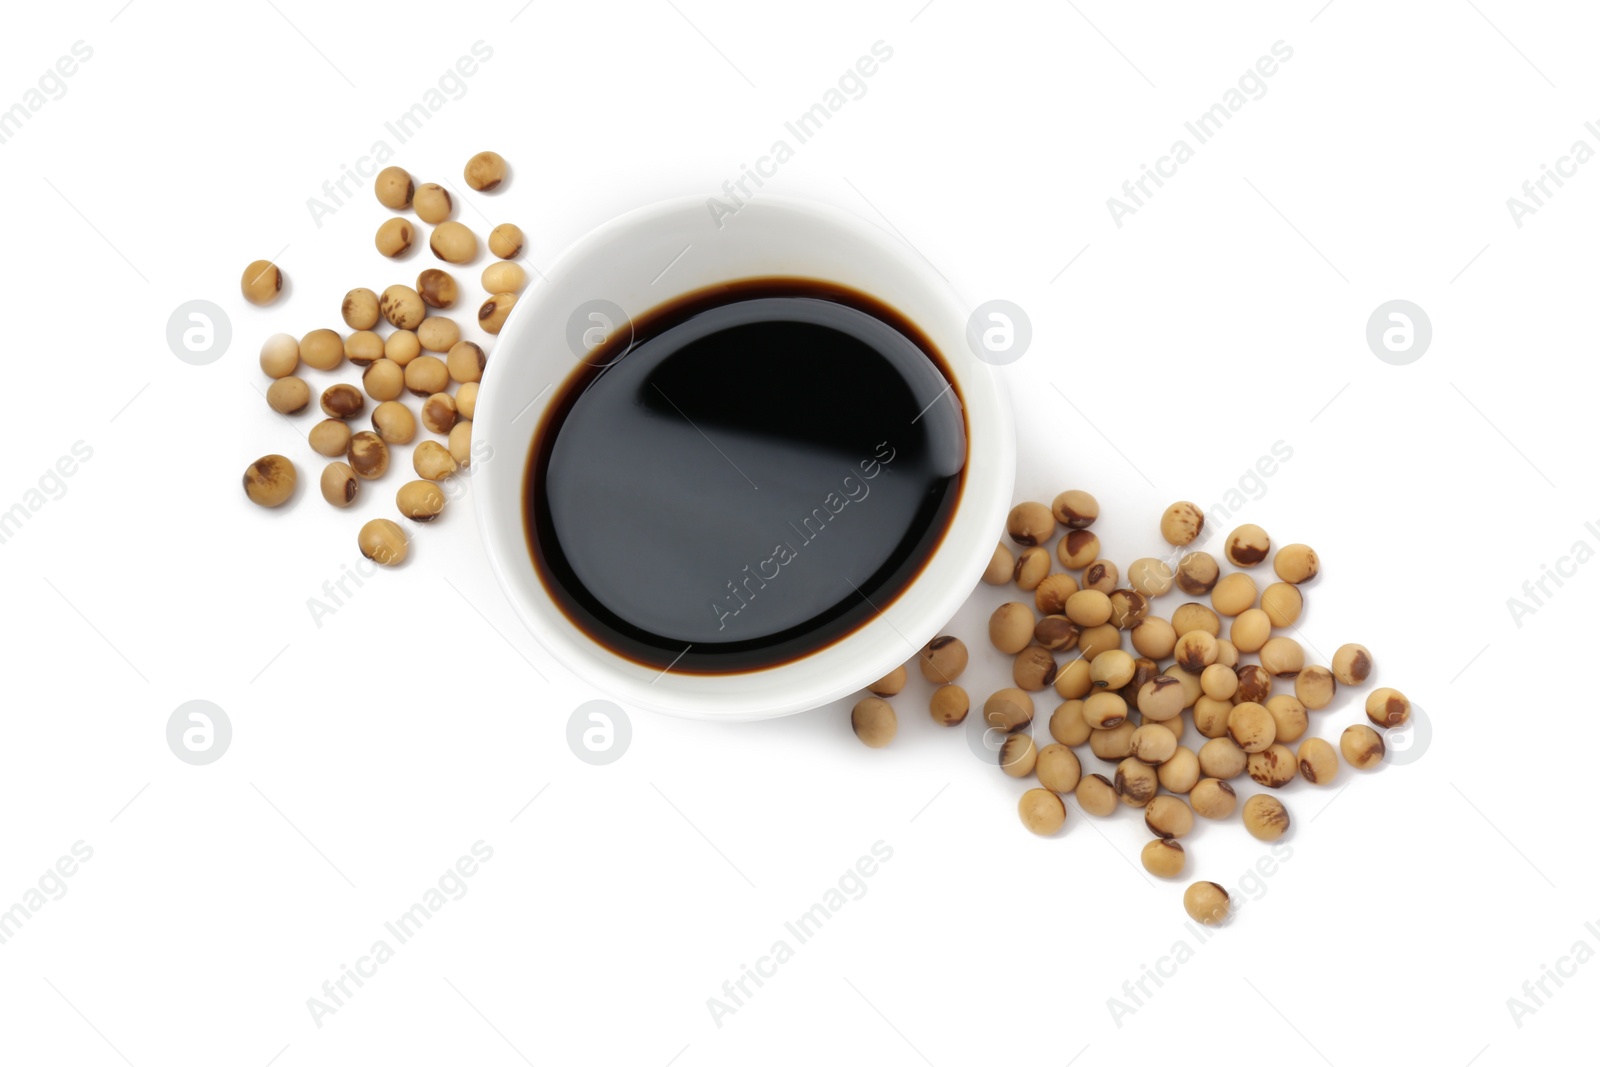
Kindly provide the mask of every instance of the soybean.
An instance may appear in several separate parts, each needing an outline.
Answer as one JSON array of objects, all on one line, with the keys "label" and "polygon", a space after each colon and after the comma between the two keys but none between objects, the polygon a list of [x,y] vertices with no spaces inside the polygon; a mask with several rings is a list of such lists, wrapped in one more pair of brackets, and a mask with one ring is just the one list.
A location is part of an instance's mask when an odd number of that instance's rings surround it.
[{"label": "soybean", "polygon": [[380,477],[386,472],[389,461],[389,452],[386,444],[379,435],[370,431],[360,431],[352,435],[347,456],[347,462],[357,476],[365,480],[372,480]]},{"label": "soybean", "polygon": [[1150,557],[1144,557],[1134,561],[1128,568],[1128,578],[1131,588],[1149,598],[1155,598],[1167,594],[1174,586],[1175,576],[1173,569],[1164,561]]},{"label": "soybean", "polygon": [[1389,728],[1404,726],[1410,720],[1411,706],[1409,700],[1398,690],[1386,687],[1374,690],[1367,698],[1365,705],[1366,714],[1373,723],[1379,726]]},{"label": "soybean", "polygon": [[1017,556],[1013,577],[1018,588],[1024,591],[1036,591],[1049,574],[1050,568],[1049,554],[1044,548],[1035,546],[1026,549]]},{"label": "soybean", "polygon": [[1199,674],[1216,661],[1217,655],[1217,639],[1205,630],[1194,630],[1182,635],[1178,640],[1174,650],[1174,656],[1178,666],[1188,673]]},{"label": "soybean", "polygon": [[1220,663],[1215,663],[1201,671],[1200,682],[1205,695],[1217,700],[1229,700],[1238,689],[1238,678],[1233,669]]},{"label": "soybean", "polygon": [[1298,620],[1303,608],[1303,596],[1296,586],[1286,583],[1274,583],[1266,588],[1261,595],[1260,607],[1267,614],[1272,625],[1281,628],[1293,626]]},{"label": "soybean", "polygon": [[1134,660],[1134,670],[1130,679],[1121,688],[1119,692],[1130,704],[1137,705],[1139,694],[1145,685],[1161,677],[1160,669],[1154,660],[1147,657],[1140,657]]},{"label": "soybean", "polygon": [[1099,514],[1099,506],[1095,497],[1083,490],[1067,490],[1057,495],[1052,504],[1052,512],[1056,521],[1068,529],[1081,529],[1091,526]]},{"label": "soybean", "polygon": [[1146,682],[1140,689],[1137,696],[1137,705],[1142,717],[1147,721],[1154,722],[1168,721],[1179,717],[1186,703],[1184,687],[1178,679],[1163,675]]},{"label": "soybean", "polygon": [[1064,612],[1071,621],[1081,627],[1098,626],[1107,623],[1111,616],[1111,607],[1109,598],[1103,593],[1090,589],[1083,589],[1071,595],[1066,601]]},{"label": "soybean", "polygon": [[1090,774],[1082,777],[1074,791],[1075,798],[1086,814],[1102,817],[1111,815],[1119,806],[1118,792],[1110,781],[1100,774]]},{"label": "soybean", "polygon": [[966,668],[969,660],[969,654],[966,646],[960,639],[950,635],[943,635],[932,638],[919,654],[918,661],[920,672],[927,681],[937,684],[951,683],[957,680]]},{"label": "soybean", "polygon": [[309,332],[301,338],[299,347],[301,360],[309,366],[317,370],[330,371],[338,367],[344,358],[344,343],[338,334],[330,329],[316,329]]},{"label": "soybean", "polygon": [[510,262],[496,262],[486,267],[481,276],[481,283],[484,290],[489,293],[503,293],[516,294],[526,285],[526,271],[518,264]]},{"label": "soybean", "polygon": [[1193,919],[1206,925],[1220,925],[1228,920],[1231,910],[1231,900],[1226,890],[1215,882],[1204,881],[1193,883],[1184,893],[1184,906],[1186,913]]},{"label": "soybean", "polygon": [[334,507],[343,508],[352,504],[358,495],[359,485],[358,477],[348,464],[341,462],[334,462],[326,465],[320,479],[320,490],[325,500]]},{"label": "soybean", "polygon": [[984,721],[988,726],[1007,733],[1018,731],[1031,725],[1035,713],[1032,698],[1027,692],[1020,689],[1011,688],[997,691],[986,700],[983,711]]},{"label": "soybean", "polygon": [[1086,722],[1095,730],[1108,730],[1118,727],[1127,719],[1127,702],[1116,692],[1098,691],[1090,694],[1084,701],[1083,715]]},{"label": "soybean", "polygon": [[455,400],[448,393],[436,393],[428,398],[421,407],[421,421],[428,431],[436,434],[447,435],[457,420],[458,415]]},{"label": "soybean", "polygon": [[1175,678],[1184,689],[1185,707],[1192,707],[1203,694],[1199,681],[1198,676],[1191,674],[1176,665],[1172,665],[1163,672],[1163,676]]},{"label": "soybean", "polygon": [[269,405],[276,412],[286,415],[295,415],[302,411],[309,405],[311,394],[310,387],[303,379],[296,377],[285,377],[276,380],[268,387],[266,398]]},{"label": "soybean", "polygon": [[1035,772],[1042,786],[1058,794],[1073,792],[1081,779],[1081,764],[1076,754],[1064,744],[1054,743],[1039,750],[1035,766]]},{"label": "soybean", "polygon": [[384,356],[384,340],[375,332],[363,329],[353,333],[344,340],[344,355],[353,365],[364,368]]},{"label": "soybean", "polygon": [[480,307],[478,313],[479,326],[488,333],[498,335],[518,299],[514,293],[504,292],[492,295]]},{"label": "soybean", "polygon": [[362,376],[363,387],[369,397],[377,401],[389,401],[398,399],[404,391],[404,372],[402,366],[387,358],[375,361],[367,367]]},{"label": "soybean", "polygon": [[1078,643],[1080,632],[1079,628],[1063,615],[1056,614],[1046,616],[1038,621],[1034,628],[1033,637],[1034,641],[1043,647],[1052,651],[1070,650]]},{"label": "soybean", "polygon": [[270,454],[258,459],[248,466],[241,481],[248,499],[259,506],[271,508],[285,503],[293,494],[297,484],[297,472],[292,462],[282,455]]},{"label": "soybean", "polygon": [[355,330],[369,330],[376,326],[380,316],[378,295],[370,289],[358,287],[347,292],[341,304],[341,315],[346,324]]},{"label": "soybean", "polygon": [[429,246],[436,258],[455,264],[467,264],[477,257],[478,239],[471,229],[457,221],[446,221],[435,227],[430,237]]},{"label": "soybean", "polygon": [[380,310],[385,319],[397,329],[414,330],[426,316],[426,306],[417,291],[405,285],[396,284],[386,288],[380,299]]},{"label": "soybean", "polygon": [[1160,530],[1163,537],[1169,544],[1180,547],[1190,544],[1198,537],[1204,525],[1205,518],[1203,513],[1195,504],[1185,501],[1181,501],[1171,505],[1163,514],[1160,523]]},{"label": "soybean", "polygon": [[1246,753],[1258,753],[1269,747],[1276,740],[1276,722],[1263,705],[1253,702],[1244,702],[1234,706],[1228,716],[1228,735]]},{"label": "soybean", "polygon": [[904,665],[900,665],[881,678],[866,687],[873,696],[888,697],[896,695],[903,689],[908,677],[908,673]]},{"label": "soybean", "polygon": [[384,566],[397,566],[404,562],[408,554],[408,541],[404,532],[396,523],[386,519],[373,519],[363,525],[358,535],[358,547],[364,556]]},{"label": "soybean", "polygon": [[1015,560],[1011,552],[1002,544],[997,544],[989,564],[985,570],[982,579],[984,583],[997,586],[1006,584],[1012,580],[1014,575]]},{"label": "soybean", "polygon": [[1170,622],[1159,618],[1147,616],[1131,629],[1131,642],[1136,651],[1157,660],[1170,656],[1176,644],[1177,635]]},{"label": "soybean", "polygon": [[1193,828],[1194,813],[1188,804],[1178,797],[1162,795],[1153,798],[1145,807],[1145,821],[1148,829],[1159,838],[1170,839],[1186,836]]},{"label": "soybean", "polygon": [[[1099,558],[1101,545],[1098,536],[1089,530],[1071,530],[1061,538],[1056,547],[1057,558],[1065,568],[1079,570],[1086,568]],[[1115,578],[1114,574],[1110,580],[1114,588]]]},{"label": "soybean", "polygon": [[1240,652],[1251,653],[1258,652],[1271,635],[1272,623],[1266,612],[1259,607],[1251,607],[1235,616],[1230,626],[1229,639]]},{"label": "soybean", "polygon": [[381,170],[377,175],[374,182],[374,192],[380,204],[393,210],[403,210],[412,204],[415,188],[411,175],[403,168],[396,166],[389,166]]},{"label": "soybean", "polygon": [[417,278],[415,288],[424,303],[435,309],[446,309],[454,305],[459,295],[457,284],[451,274],[436,268],[429,268],[422,271]]},{"label": "soybean", "polygon": [[461,467],[470,466],[471,458],[471,447],[472,421],[463,419],[458,421],[450,431],[447,442],[447,449],[454,461]]},{"label": "soybean", "polygon": [[1299,643],[1290,638],[1280,636],[1269,639],[1261,648],[1258,658],[1263,669],[1277,677],[1292,677],[1300,672],[1304,666],[1304,652]]},{"label": "soybean", "polygon": [[1265,559],[1270,550],[1270,540],[1265,530],[1257,524],[1246,524],[1238,527],[1229,535],[1225,543],[1224,553],[1229,562],[1239,567],[1245,568],[1254,567]]},{"label": "soybean", "polygon": [[1208,594],[1218,581],[1220,569],[1214,558],[1209,553],[1202,551],[1193,551],[1180,558],[1176,575],[1176,583],[1181,591],[1188,595],[1198,596]]},{"label": "soybean", "polygon": [[1213,820],[1225,819],[1234,812],[1237,802],[1237,793],[1227,782],[1214,777],[1207,777],[1199,780],[1189,792],[1189,800],[1193,811],[1201,817]]},{"label": "soybean", "polygon": [[1382,737],[1373,729],[1365,725],[1358,724],[1348,727],[1342,734],[1340,740],[1340,749],[1346,761],[1355,769],[1368,770],[1374,768],[1383,762],[1386,750]]},{"label": "soybean", "polygon": [[465,181],[473,190],[483,192],[493,191],[506,179],[508,169],[506,162],[499,154],[492,151],[483,151],[475,154],[469,159],[464,168],[463,175]]},{"label": "soybean", "polygon": [[1090,739],[1093,729],[1086,721],[1083,714],[1084,701],[1077,699],[1070,699],[1061,703],[1053,712],[1048,725],[1050,734],[1055,741],[1063,745],[1074,746],[1081,745]]},{"label": "soybean", "polygon": [[1122,802],[1127,806],[1144,808],[1156,795],[1159,784],[1155,770],[1130,755],[1117,765],[1113,783]]},{"label": "soybean", "polygon": [[271,336],[264,342],[260,351],[259,362],[262,371],[270,378],[279,379],[293,375],[300,361],[298,340],[292,336],[284,333],[279,333]]},{"label": "soybean", "polygon": [[1102,652],[1095,656],[1091,662],[1090,675],[1093,685],[1098,689],[1120,689],[1131,681],[1136,669],[1134,657],[1119,649],[1113,649]]},{"label": "soybean", "polygon": [[1031,734],[1024,732],[1010,734],[1001,745],[998,751],[998,763],[1003,772],[1012,777],[1023,778],[1033,773],[1037,759],[1038,751]]},{"label": "soybean", "polygon": [[515,258],[522,250],[525,238],[522,230],[514,224],[503,223],[494,227],[488,238],[488,247],[492,254],[501,259],[506,260]]},{"label": "soybean", "polygon": [[445,504],[445,495],[435,482],[424,480],[415,480],[402,485],[396,495],[396,505],[402,516],[417,522],[431,522],[441,514]]},{"label": "soybean", "polygon": [[1201,604],[1190,602],[1180,605],[1172,614],[1172,625],[1177,636],[1181,637],[1191,631],[1202,630],[1214,637],[1219,636],[1221,629],[1220,618],[1215,612]]},{"label": "soybean", "polygon": [[446,390],[449,383],[448,369],[443,361],[432,355],[422,355],[405,364],[404,372],[406,388],[414,395],[421,397],[427,397]]},{"label": "soybean", "polygon": [[1271,694],[1272,678],[1269,672],[1258,664],[1247,664],[1234,668],[1240,682],[1233,699],[1239,702],[1248,702],[1265,703]]},{"label": "soybean", "polygon": [[944,726],[957,726],[964,721],[970,708],[970,699],[966,690],[958,685],[943,685],[934,691],[930,699],[930,714],[934,721]]},{"label": "soybean", "polygon": [[434,441],[428,440],[417,445],[413,452],[413,467],[419,477],[435,481],[441,480],[456,472],[458,468],[458,462],[447,448]]},{"label": "soybean", "polygon": [[450,378],[456,382],[474,384],[480,382],[486,363],[486,357],[481,347],[471,341],[458,341],[448,348],[446,360],[447,370]]},{"label": "soybean", "polygon": [[1141,851],[1141,862],[1147,871],[1158,877],[1169,878],[1178,876],[1184,869],[1186,858],[1183,846],[1175,840],[1164,838],[1158,838],[1147,843]]},{"label": "soybean", "polygon": [[1275,743],[1262,751],[1250,754],[1247,761],[1247,773],[1257,783],[1273,788],[1280,788],[1292,781],[1298,773],[1298,764],[1294,754],[1286,745]]},{"label": "soybean", "polygon": [[1117,589],[1109,594],[1111,610],[1111,623],[1120,630],[1130,630],[1147,616],[1149,609],[1149,602],[1143,594],[1131,589]]},{"label": "soybean", "polygon": [[278,298],[282,290],[284,277],[280,268],[269,260],[256,260],[247,265],[241,276],[241,291],[246,300],[255,306],[264,306],[270,304]]},{"label": "soybean", "polygon": [[415,330],[419,343],[426,351],[447,353],[460,342],[460,328],[454,321],[446,317],[432,316],[425,319]]},{"label": "soybean", "polygon": [[401,368],[407,365],[421,353],[422,349],[415,333],[408,329],[398,329],[385,340],[385,357]]},{"label": "soybean", "polygon": [[1369,650],[1361,644],[1346,643],[1337,649],[1332,659],[1331,667],[1336,678],[1341,684],[1354,686],[1363,684],[1371,674],[1373,663]]},{"label": "soybean", "polygon": [[343,456],[347,451],[352,431],[346,422],[339,418],[328,418],[316,424],[308,435],[308,441],[314,451],[324,456],[331,457]]},{"label": "soybean", "polygon": [[448,219],[453,209],[453,201],[449,192],[441,184],[429,182],[417,188],[413,200],[414,209],[421,220],[431,225],[437,225]]},{"label": "soybean", "polygon": [[851,719],[852,728],[858,738],[870,748],[883,748],[892,741],[897,731],[897,720],[893,707],[882,698],[868,697],[858,702],[852,710]]},{"label": "soybean", "polygon": [[1094,730],[1089,739],[1090,751],[1100,759],[1107,762],[1116,762],[1130,758],[1132,753],[1132,737],[1137,727],[1130,721],[1125,721],[1120,725],[1110,730]]},{"label": "soybean", "polygon": [[386,444],[406,444],[413,440],[416,429],[416,420],[409,408],[399,401],[384,401],[375,407],[371,419],[374,430]]},{"label": "soybean", "polygon": [[1295,696],[1287,694],[1279,694],[1268,699],[1264,705],[1275,722],[1275,740],[1281,742],[1293,742],[1303,736],[1308,727],[1308,718],[1305,705]]},{"label": "soybean", "polygon": [[1003,604],[992,613],[989,622],[989,636],[994,647],[1003,653],[1013,656],[1027,646],[1031,638],[1034,624],[1034,612],[1025,604],[1013,601]]},{"label": "soybean", "polygon": [[1047,575],[1034,589],[1034,600],[1037,611],[1046,616],[1063,614],[1065,601],[1079,590],[1078,582],[1070,575],[1061,573]]},{"label": "soybean", "polygon": [[1310,580],[1318,575],[1320,563],[1315,551],[1306,545],[1297,543],[1284,546],[1278,552],[1273,561],[1274,572],[1286,583],[1297,585]]},{"label": "soybean", "polygon": [[1157,767],[1158,780],[1162,787],[1176,794],[1189,794],[1200,780],[1200,771],[1197,754],[1192,750],[1180,745],[1169,759]]},{"label": "soybean", "polygon": [[1024,792],[1018,803],[1019,818],[1026,829],[1039,836],[1050,836],[1059,831],[1065,821],[1066,813],[1063,801],[1054,792],[1044,788],[1031,788]]},{"label": "soybean", "polygon": [[[1116,565],[1108,560],[1097,558],[1083,568],[1083,577],[1082,588],[1098,591],[1110,597],[1117,589],[1119,574]],[[1097,552],[1099,546],[1095,545]]]},{"label": "soybean", "polygon": [[1212,606],[1220,616],[1235,617],[1254,606],[1257,599],[1258,589],[1253,579],[1245,573],[1235,572],[1221,579],[1212,590],[1211,597]]},{"label": "soybean", "polygon": [[1227,736],[1227,722],[1234,705],[1226,700],[1219,700],[1203,695],[1196,699],[1193,708],[1193,717],[1197,732],[1208,738],[1219,738]]},{"label": "soybean", "polygon": [[1007,518],[1007,533],[1016,544],[1026,547],[1039,545],[1048,540],[1055,533],[1055,521],[1050,509],[1036,502],[1025,502],[1014,505]]},{"label": "soybean", "polygon": [[374,238],[375,246],[380,254],[390,258],[399,258],[409,250],[414,240],[415,232],[410,222],[402,218],[396,217],[385,220],[379,227]]},{"label": "soybean", "polygon": [[1085,660],[1092,663],[1093,659],[1104,652],[1121,649],[1121,632],[1110,622],[1096,626],[1081,629],[1078,647],[1079,655]]},{"label": "soybean", "polygon": [[1258,840],[1270,842],[1281,838],[1290,828],[1290,817],[1282,802],[1269,794],[1258,793],[1247,799],[1243,807],[1242,818],[1247,831]]},{"label": "soybean", "polygon": [[1012,673],[1014,682],[1019,688],[1029,691],[1039,691],[1049,686],[1054,682],[1058,667],[1050,651],[1038,645],[1030,645],[1014,657]]},{"label": "soybean", "polygon": [[1297,754],[1299,770],[1302,777],[1312,784],[1325,785],[1331,783],[1337,775],[1338,759],[1333,746],[1321,738],[1310,738],[1301,744]]},{"label": "soybean", "polygon": [[1332,702],[1337,690],[1337,682],[1332,671],[1320,664],[1302,668],[1295,677],[1294,686],[1296,696],[1308,710],[1319,710],[1326,707]]},{"label": "soybean", "polygon": [[479,386],[477,382],[469,381],[460,385],[455,395],[455,400],[460,418],[470,420],[474,415]]},{"label": "soybean", "polygon": [[320,407],[324,414],[335,419],[347,419],[359,414],[365,407],[365,398],[359,389],[346,383],[340,383],[329,387],[324,391],[320,399]]},{"label": "soybean", "polygon": [[1171,759],[1177,750],[1177,738],[1164,723],[1147,723],[1136,728],[1131,739],[1131,755],[1147,765],[1158,766]]}]

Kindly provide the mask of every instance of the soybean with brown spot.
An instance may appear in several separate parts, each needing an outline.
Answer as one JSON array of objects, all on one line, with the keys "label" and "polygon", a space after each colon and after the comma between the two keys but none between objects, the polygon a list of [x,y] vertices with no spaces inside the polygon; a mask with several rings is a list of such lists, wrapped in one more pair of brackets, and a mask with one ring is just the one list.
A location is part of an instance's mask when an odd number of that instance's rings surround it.
[{"label": "soybean with brown spot", "polygon": [[922,671],[922,677],[936,685],[943,685],[962,677],[962,673],[966,668],[966,643],[960,638],[943,633],[926,644],[917,656],[917,669]]}]

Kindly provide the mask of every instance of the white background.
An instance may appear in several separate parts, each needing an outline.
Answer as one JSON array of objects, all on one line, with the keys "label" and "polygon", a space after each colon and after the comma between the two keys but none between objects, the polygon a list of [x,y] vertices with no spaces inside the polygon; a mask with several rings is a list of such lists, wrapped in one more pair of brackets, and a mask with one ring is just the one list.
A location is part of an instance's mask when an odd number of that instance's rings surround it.
[{"label": "white background", "polygon": [[[1599,738],[1587,685],[1599,565],[1584,566],[1518,627],[1505,602],[1593,532],[1594,262],[1600,163],[1584,168],[1519,229],[1505,202],[1600,119],[1592,14],[1580,6],[1458,2],[1204,5],[845,3],[350,4],[102,2],[13,11],[4,36],[0,107],[10,107],[80,39],[94,54],[0,151],[8,382],[0,510],[20,501],[78,440],[94,453],[0,550],[6,675],[0,908],[16,903],[79,840],[94,854],[0,951],[0,1059],[10,1063],[137,1064],[929,1062],[1114,1063],[1161,1056],[1219,1062],[1508,1064],[1593,1055],[1584,1018],[1600,987],[1600,964],[1585,965],[1519,1027],[1505,1003],[1598,924],[1588,760]],[[1105,554],[1121,565],[1160,549],[1155,517],[1175,498],[1213,506],[1277,440],[1294,453],[1239,517],[1322,553],[1301,631],[1315,661],[1356,640],[1431,719],[1433,742],[1410,764],[1287,789],[1292,849],[1229,927],[1202,945],[1186,928],[1180,893],[1190,877],[1236,886],[1267,851],[1233,822],[1196,831],[1184,879],[1157,885],[1136,866],[1146,832],[1131,810],[1036,840],[1014,815],[1020,787],[928,719],[920,679],[899,698],[900,736],[881,752],[854,740],[845,704],[770,723],[727,727],[635,714],[631,748],[609,767],[582,764],[564,742],[568,714],[598,692],[551,660],[521,628],[489,575],[467,499],[419,536],[411,564],[373,579],[318,628],[305,603],[354,560],[358,522],[388,512],[395,473],[352,516],[323,506],[303,431],[267,411],[255,352],[267,333],[334,326],[344,290],[411,279],[427,256],[387,264],[370,244],[383,212],[365,189],[318,227],[305,206],[480,39],[494,56],[396,157],[420,179],[458,180],[468,154],[494,147],[515,169],[503,194],[466,197],[463,222],[519,222],[535,267],[605,218],[668,195],[714,195],[880,39],[894,56],[768,188],[838,204],[899,231],[972,302],[1001,296],[1030,311],[1034,348],[1008,371],[1019,413],[1020,500],[1081,486],[1100,497]],[[1281,39],[1294,57],[1139,213],[1114,226],[1105,203]],[[307,1003],[480,839],[494,858],[338,1012],[314,1024]],[[706,1005],[880,839],[894,854],[820,933],[719,1028]],[[180,363],[164,341],[168,314],[191,298],[218,302],[232,319],[232,347],[208,367]],[[1435,340],[1412,366],[1380,363],[1363,340],[1368,315],[1394,297],[1426,308]],[[235,733],[221,761],[193,768],[167,750],[166,719],[191,698],[223,706]],[[265,451],[294,455],[307,483],[292,507],[265,513],[238,492],[239,471]],[[1001,592],[983,588],[951,626],[975,652],[966,684],[979,700],[1007,677],[983,633]],[[1119,1027],[1106,1003],[1182,938],[1195,954]],[[256,310],[237,294],[243,264],[274,255],[292,279],[286,300]],[[1334,738],[1361,710],[1352,693],[1314,716],[1313,733]]]}]

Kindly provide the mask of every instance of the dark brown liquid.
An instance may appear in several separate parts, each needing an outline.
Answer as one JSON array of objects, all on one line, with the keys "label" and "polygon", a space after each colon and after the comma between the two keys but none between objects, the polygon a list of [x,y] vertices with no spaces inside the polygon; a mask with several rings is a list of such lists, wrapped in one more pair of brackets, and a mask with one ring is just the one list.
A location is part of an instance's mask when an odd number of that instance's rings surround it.
[{"label": "dark brown liquid", "polygon": [[591,352],[560,390],[539,427],[525,477],[525,528],[539,577],[568,617],[594,640],[640,663],[685,673],[738,673],[791,661],[833,643],[866,623],[904,591],[942,539],[960,492],[968,452],[961,400],[931,343],[897,313],[861,294],[811,281],[772,278],[702,291],[649,313]]}]

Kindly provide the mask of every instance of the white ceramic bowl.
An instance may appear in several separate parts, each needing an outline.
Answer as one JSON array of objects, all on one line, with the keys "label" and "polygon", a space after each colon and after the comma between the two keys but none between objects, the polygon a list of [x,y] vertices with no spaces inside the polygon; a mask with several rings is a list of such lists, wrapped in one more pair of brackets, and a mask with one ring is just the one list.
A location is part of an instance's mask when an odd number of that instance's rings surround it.
[{"label": "white ceramic bowl", "polygon": [[[676,199],[634,210],[599,227],[567,249],[518,303],[494,346],[475,410],[473,495],[492,568],[526,626],[547,650],[600,690],[629,705],[690,717],[735,720],[759,719],[807,710],[859,690],[907,660],[956,613],[989,563],[1013,494],[1016,439],[1010,408],[993,368],[975,357],[965,341],[968,310],[931,266],[902,240],[855,216],[810,202],[762,195],[717,226],[703,200]],[[875,297],[918,325],[941,353],[963,399],[969,448],[966,478],[944,538],[909,587],[852,635],[800,659],[764,669],[732,674],[682,674],[639,665],[601,646],[570,622],[547,593],[530,558],[524,531],[523,484],[533,434],[547,406],[578,364],[570,338],[575,311],[599,298],[634,316],[713,284],[758,277],[799,277],[836,283]]]}]

